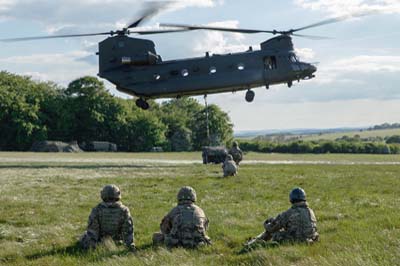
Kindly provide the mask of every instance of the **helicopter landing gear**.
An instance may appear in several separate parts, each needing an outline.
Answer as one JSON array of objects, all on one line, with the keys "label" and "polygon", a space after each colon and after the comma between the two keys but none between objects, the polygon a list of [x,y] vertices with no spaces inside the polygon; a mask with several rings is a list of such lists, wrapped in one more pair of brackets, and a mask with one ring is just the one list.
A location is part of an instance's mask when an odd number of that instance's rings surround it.
[{"label": "helicopter landing gear", "polygon": [[150,107],[150,106],[147,101],[141,98],[140,98],[136,100],[136,106],[144,110],[148,110]]},{"label": "helicopter landing gear", "polygon": [[255,96],[255,92],[249,89],[246,93],[246,96],[245,97],[246,101],[250,103],[251,102],[253,102]]}]

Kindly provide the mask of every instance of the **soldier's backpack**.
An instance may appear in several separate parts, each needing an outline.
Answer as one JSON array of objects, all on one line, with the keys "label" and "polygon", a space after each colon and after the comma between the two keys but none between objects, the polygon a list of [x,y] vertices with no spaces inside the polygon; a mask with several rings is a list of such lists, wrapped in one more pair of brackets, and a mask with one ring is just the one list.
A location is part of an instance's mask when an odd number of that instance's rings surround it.
[{"label": "soldier's backpack", "polygon": [[201,217],[196,211],[195,207],[188,205],[183,205],[179,207],[180,212],[174,219],[171,232],[169,236],[168,245],[173,246],[182,246],[186,248],[193,248],[197,247],[201,243],[205,243],[203,221],[204,217]]}]

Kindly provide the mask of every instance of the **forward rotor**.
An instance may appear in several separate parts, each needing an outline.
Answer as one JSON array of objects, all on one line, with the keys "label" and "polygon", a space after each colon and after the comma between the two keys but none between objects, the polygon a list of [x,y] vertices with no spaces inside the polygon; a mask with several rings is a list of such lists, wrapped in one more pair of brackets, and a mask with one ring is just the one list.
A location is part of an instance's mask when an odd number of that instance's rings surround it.
[{"label": "forward rotor", "polygon": [[139,18],[131,22],[124,28],[120,30],[105,32],[92,33],[76,34],[54,35],[46,36],[37,36],[16,38],[12,38],[0,39],[1,42],[17,42],[24,41],[41,40],[48,39],[71,38],[79,37],[100,36],[115,36],[117,35],[124,36],[132,34],[143,35],[161,34],[188,31],[184,29],[171,29],[149,30],[132,30],[139,26],[160,12],[164,10],[169,8],[174,2],[170,1],[165,1],[159,2],[155,1],[153,2],[147,2],[139,16]]}]

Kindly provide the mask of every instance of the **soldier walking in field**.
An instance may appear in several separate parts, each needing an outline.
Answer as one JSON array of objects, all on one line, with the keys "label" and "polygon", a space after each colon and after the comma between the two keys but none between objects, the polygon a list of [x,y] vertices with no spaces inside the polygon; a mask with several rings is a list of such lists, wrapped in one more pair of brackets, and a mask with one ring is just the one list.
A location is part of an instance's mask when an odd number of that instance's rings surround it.
[{"label": "soldier walking in field", "polygon": [[103,201],[94,208],[93,208],[89,217],[87,231],[82,236],[80,240],[80,244],[83,249],[95,248],[100,243],[107,239],[111,239],[119,243],[125,244],[131,251],[135,251],[134,238],[134,233],[133,222],[128,208],[121,203],[121,196],[120,189],[114,185],[106,185],[101,191],[101,197]]},{"label": "soldier walking in field", "polygon": [[153,234],[153,244],[156,245],[164,244],[169,248],[178,247],[191,248],[195,248],[199,246],[211,244],[210,238],[207,236],[206,232],[208,228],[209,221],[201,208],[194,204],[197,198],[195,190],[191,187],[186,186],[181,188],[177,195],[178,205],[169,212],[162,220],[160,226],[161,232]]},{"label": "soldier walking in field", "polygon": [[227,155],[225,160],[222,166],[223,172],[223,176],[226,177],[231,176],[235,176],[237,173],[237,166],[235,162],[232,157],[232,155],[228,154],[230,155]]},{"label": "soldier walking in field", "polygon": [[280,214],[276,217],[267,219],[264,223],[265,232],[257,237],[249,241],[246,245],[250,246],[260,240],[268,241],[269,240],[275,241],[279,243],[286,242],[301,242],[312,243],[319,240],[319,236],[316,224],[317,220],[312,209],[308,207],[306,200],[306,194],[304,190],[300,188],[296,188],[291,191],[289,196],[292,207],[286,211]]},{"label": "soldier walking in field", "polygon": [[229,154],[232,155],[233,159],[237,165],[238,167],[243,158],[243,153],[239,146],[237,141],[234,141],[233,144],[232,148],[229,150]]}]

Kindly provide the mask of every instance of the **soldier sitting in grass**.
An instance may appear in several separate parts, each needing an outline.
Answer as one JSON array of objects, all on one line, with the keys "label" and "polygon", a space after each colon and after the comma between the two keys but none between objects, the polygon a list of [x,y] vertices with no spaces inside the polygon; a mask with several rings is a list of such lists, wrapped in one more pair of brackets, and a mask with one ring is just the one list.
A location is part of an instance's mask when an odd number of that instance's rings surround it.
[{"label": "soldier sitting in grass", "polygon": [[280,214],[276,217],[267,219],[264,223],[265,232],[249,242],[245,245],[250,246],[260,240],[266,241],[271,240],[279,243],[286,242],[301,242],[312,243],[319,240],[319,235],[317,231],[316,220],[313,210],[309,208],[306,199],[306,195],[304,190],[300,188],[296,188],[291,191],[289,196],[292,207],[288,210]]},{"label": "soldier sitting in grass", "polygon": [[80,244],[83,249],[95,248],[100,243],[107,239],[111,239],[117,242],[125,244],[131,251],[135,251],[133,224],[129,209],[121,203],[121,196],[120,189],[114,185],[106,185],[101,192],[101,197],[103,201],[94,208],[93,208],[89,218],[87,230],[82,236],[80,240]]},{"label": "soldier sitting in grass", "polygon": [[231,176],[235,176],[237,173],[237,166],[233,159],[232,155],[228,154],[230,155],[227,155],[225,160],[222,166],[223,172],[223,176],[226,177]]},{"label": "soldier sitting in grass", "polygon": [[191,248],[195,248],[199,246],[211,244],[210,238],[207,236],[206,232],[209,222],[204,212],[201,208],[194,204],[196,201],[196,191],[191,187],[186,186],[181,188],[177,195],[178,205],[169,212],[163,219],[160,225],[161,232],[153,234],[153,245],[160,245],[164,244],[169,248],[178,247]]}]

